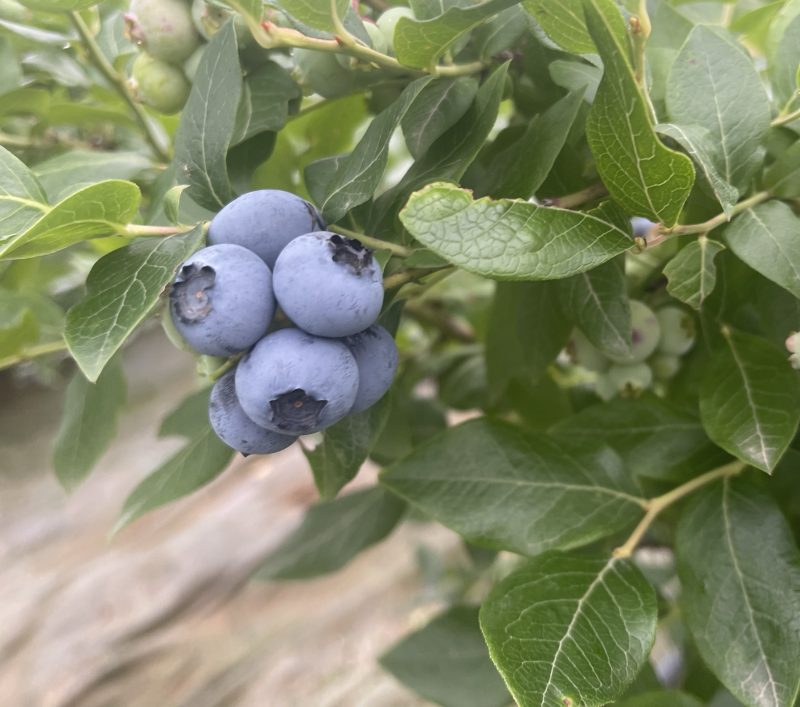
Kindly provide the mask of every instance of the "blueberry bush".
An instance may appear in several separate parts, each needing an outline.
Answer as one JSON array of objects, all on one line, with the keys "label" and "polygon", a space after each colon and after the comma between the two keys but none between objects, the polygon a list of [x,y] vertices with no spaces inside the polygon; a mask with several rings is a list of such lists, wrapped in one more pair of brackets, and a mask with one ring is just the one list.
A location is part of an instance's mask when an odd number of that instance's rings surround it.
[{"label": "blueberry bush", "polygon": [[[127,390],[119,352],[139,329],[158,327],[197,364],[199,388],[162,421],[160,434],[184,437],[185,445],[129,493],[114,531],[204,485],[225,471],[235,453],[268,454],[301,444],[320,495],[295,533],[258,569],[258,581],[300,581],[337,570],[404,522],[436,521],[462,536],[469,564],[443,613],[385,653],[383,667],[424,698],[448,707],[595,707],[612,702],[631,707],[794,707],[800,686],[800,362],[800,0],[688,2],[676,0],[412,0],[404,8],[379,0],[132,0],[1,0],[0,10],[0,367],[47,381],[74,361],[52,465],[62,485],[71,491],[90,473],[114,437]],[[377,486],[340,494],[368,458],[382,469]]]}]

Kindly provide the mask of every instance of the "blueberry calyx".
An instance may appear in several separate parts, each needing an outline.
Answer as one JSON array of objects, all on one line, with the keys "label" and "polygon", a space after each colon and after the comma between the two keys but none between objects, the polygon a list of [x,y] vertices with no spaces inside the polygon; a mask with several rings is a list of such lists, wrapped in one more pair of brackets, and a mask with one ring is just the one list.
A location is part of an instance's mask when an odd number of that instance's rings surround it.
[{"label": "blueberry calyx", "polygon": [[312,224],[311,227],[311,232],[318,230],[325,230],[325,225],[322,221],[317,211],[312,204],[306,201],[302,203],[304,203],[311,217]]},{"label": "blueberry calyx", "polygon": [[269,401],[275,420],[275,424],[281,429],[297,431],[310,430],[318,424],[320,413],[327,404],[328,400],[319,400],[309,395],[302,389],[296,389],[279,395],[276,399]]},{"label": "blueberry calyx", "polygon": [[373,251],[363,246],[361,242],[355,239],[351,239],[338,235],[332,235],[328,240],[330,246],[333,254],[332,257],[333,262],[342,263],[352,268],[356,275],[360,275],[362,270],[371,266],[373,262]]},{"label": "blueberry calyx", "polygon": [[216,272],[211,266],[192,263],[183,267],[175,279],[170,295],[176,313],[182,323],[187,324],[202,322],[211,313],[212,305],[209,290],[213,288],[216,277]]}]

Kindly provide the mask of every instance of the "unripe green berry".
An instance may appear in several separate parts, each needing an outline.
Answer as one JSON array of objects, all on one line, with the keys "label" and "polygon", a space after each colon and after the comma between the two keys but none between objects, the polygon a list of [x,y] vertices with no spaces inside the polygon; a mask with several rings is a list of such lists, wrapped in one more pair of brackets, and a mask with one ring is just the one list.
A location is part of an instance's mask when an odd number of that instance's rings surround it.
[{"label": "unripe green berry", "polygon": [[[216,34],[232,13],[222,8],[208,4],[203,0],[194,0],[191,11],[192,19],[196,29],[207,42]],[[248,43],[252,36],[243,18],[239,14],[234,14],[234,28],[240,50]]]},{"label": "unripe green berry", "polygon": [[132,69],[133,85],[137,98],[151,107],[157,112],[168,115],[179,112],[185,104],[190,91],[190,86],[182,71],[174,66],[154,57],[147,53],[142,53],[137,57]]},{"label": "unripe green berry", "polygon": [[189,6],[181,0],[132,0],[129,13],[125,16],[129,38],[154,57],[173,64],[181,64],[194,52],[200,42],[200,38],[194,26]]},{"label": "unripe green berry", "polygon": [[660,380],[669,380],[677,374],[681,366],[681,360],[679,356],[662,353],[658,353],[650,359],[649,364],[655,377]]},{"label": "unripe green berry", "polygon": [[660,326],[657,318],[650,308],[642,302],[635,300],[630,300],[631,320],[631,352],[628,356],[621,355],[609,356],[613,362],[621,364],[631,364],[643,362],[652,354],[658,345],[660,337]]},{"label": "unripe green berry", "polygon": [[667,306],[658,310],[656,314],[661,328],[661,335],[658,350],[663,353],[678,356],[682,356],[691,349],[695,341],[695,327],[693,317],[687,311],[675,306]]},{"label": "unripe green berry", "polygon": [[394,34],[397,23],[403,17],[414,19],[413,11],[409,8],[405,7],[394,7],[383,13],[378,19],[376,24],[383,34],[386,41],[388,54],[394,56]]},{"label": "unripe green berry", "polygon": [[296,48],[293,52],[295,67],[294,78],[304,89],[306,93],[316,93],[325,98],[331,99],[347,94],[355,88],[356,83],[355,78],[356,72],[344,68],[338,63],[334,54],[306,49]]},{"label": "unripe green berry", "polygon": [[652,385],[653,375],[652,371],[646,363],[642,362],[630,365],[623,365],[617,364],[613,365],[604,373],[599,376],[596,387],[598,395],[605,400],[609,400],[619,393],[628,396],[635,396]]},{"label": "unripe green berry", "polygon": [[375,23],[369,21],[365,21],[364,26],[373,44],[373,49],[379,53],[386,54],[388,50],[388,44],[385,35]]},{"label": "unripe green berry", "polygon": [[607,370],[610,366],[611,362],[604,354],[591,344],[591,343],[579,329],[574,329],[567,344],[567,350],[573,363],[591,371],[601,373]]}]

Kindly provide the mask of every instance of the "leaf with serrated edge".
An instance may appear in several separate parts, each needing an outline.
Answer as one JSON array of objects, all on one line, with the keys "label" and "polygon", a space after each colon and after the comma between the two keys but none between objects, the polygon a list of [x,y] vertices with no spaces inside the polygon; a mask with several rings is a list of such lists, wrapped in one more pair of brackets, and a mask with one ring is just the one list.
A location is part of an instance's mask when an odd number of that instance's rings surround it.
[{"label": "leaf with serrated edge", "polygon": [[770,473],[777,463],[796,433],[800,419],[800,384],[784,353],[767,340],[753,335],[729,331],[725,337],[725,347],[716,351],[705,372],[700,391],[700,413],[703,424],[710,438],[721,447],[743,461]]},{"label": "leaf with serrated edge", "polygon": [[242,88],[242,82],[236,38],[232,20],[228,20],[214,36],[200,62],[189,98],[182,112],[175,138],[175,163],[178,167],[178,179],[190,186],[189,195],[198,205],[216,212],[233,198],[227,173],[226,157],[235,125],[237,110]]},{"label": "leaf with serrated edge", "polygon": [[622,529],[639,518],[642,511],[638,488],[625,472],[617,454],[604,445],[563,445],[547,437],[498,420],[480,419],[458,425],[416,448],[411,454],[382,473],[380,482],[422,510],[426,514],[477,544],[527,555],[536,555],[550,549],[568,549],[584,545]]},{"label": "leaf with serrated edge", "polygon": [[60,202],[24,232],[0,239],[0,259],[30,258],[54,252],[88,239],[115,234],[126,226],[137,212],[141,196],[138,186],[126,181],[110,180],[81,189]]},{"label": "leaf with serrated edge", "polygon": [[349,155],[338,167],[326,188],[326,195],[321,207],[323,218],[329,223],[336,223],[352,208],[369,200],[380,183],[388,160],[389,142],[401,119],[413,102],[431,79],[423,76],[407,86],[397,100],[377,116],[370,124],[364,136]]},{"label": "leaf with serrated edge", "polygon": [[699,310],[704,300],[715,288],[717,276],[717,270],[714,261],[715,256],[726,248],[722,244],[701,235],[698,239],[684,246],[672,260],[664,268],[664,275],[668,278],[667,291],[674,297]]},{"label": "leaf with serrated edge", "polygon": [[399,522],[405,511],[406,505],[392,494],[378,486],[346,495],[334,500],[318,503],[309,509],[300,527],[272,554],[266,559],[256,575],[259,580],[293,580],[306,579],[333,572],[343,567],[362,551],[385,538]]},{"label": "leaf with serrated edge", "polygon": [[195,249],[204,236],[202,226],[198,226],[189,232],[163,239],[146,239],[114,251],[101,258],[93,267],[86,281],[87,297],[68,311],[65,336],[70,352],[89,380],[95,381],[106,363],[130,334],[150,312],[164,288],[173,277],[176,269]]},{"label": "leaf with serrated edge", "polygon": [[630,49],[623,19],[619,13],[611,13],[612,0],[584,0],[588,27],[604,64],[604,73],[587,119],[586,134],[600,176],[613,198],[632,214],[671,226],[675,224],[693,185],[695,174],[693,164],[687,156],[670,150],[661,143],[650,124],[642,93],[636,82],[631,64]]},{"label": "leaf with serrated edge", "polygon": [[381,666],[414,692],[444,707],[509,707],[511,697],[503,680],[492,662],[486,643],[480,629],[478,607],[466,606],[454,606],[437,616],[421,629],[404,637],[379,659]]},{"label": "leaf with serrated edge", "polygon": [[399,216],[404,226],[416,239],[452,264],[485,277],[503,280],[538,280],[562,278],[591,269],[631,247],[630,226],[623,212],[610,201],[587,213],[540,206],[520,200],[493,200],[486,198],[474,201],[470,192],[446,183],[434,183],[413,194]]},{"label": "leaf with serrated edge", "polygon": [[565,143],[582,103],[585,89],[581,88],[577,91],[569,94],[557,102],[540,115],[534,118],[522,138],[498,155],[489,170],[491,175],[490,182],[498,185],[491,190],[492,197],[518,198],[527,199],[532,196],[545,180]]},{"label": "leaf with serrated edge", "polygon": [[550,434],[566,442],[608,444],[622,457],[626,467],[632,475],[674,481],[684,481],[730,461],[731,457],[710,442],[699,419],[682,410],[676,409],[650,392],[636,399],[616,398],[610,402],[587,407],[577,414],[567,418],[550,429]]},{"label": "leaf with serrated edge", "polygon": [[518,4],[522,0],[490,0],[486,2],[465,8],[451,7],[441,16],[428,20],[417,20],[402,16],[394,29],[393,43],[396,56],[399,62],[407,66],[418,68],[426,68],[434,63],[462,36],[486,19]]},{"label": "leaf with serrated edge", "polygon": [[615,558],[610,560],[588,556],[575,557],[554,552],[536,558],[501,581],[484,601],[480,613],[481,626],[493,660],[504,677],[519,707],[598,707],[620,697],[646,661],[655,639],[657,608],[655,592],[631,560]]},{"label": "leaf with serrated edge", "polygon": [[739,190],[746,189],[762,158],[758,152],[770,126],[769,102],[764,85],[750,58],[734,40],[718,34],[725,31],[699,25],[693,29],[676,58],[669,73],[666,91],[666,103],[670,121],[682,125],[696,124],[708,130],[714,143],[718,148],[716,167],[721,178]]},{"label": "leaf with serrated edge", "polygon": [[705,128],[697,125],[681,125],[665,123],[655,126],[655,132],[672,138],[682,146],[704,173],[726,215],[730,218],[739,197],[739,191],[723,179],[716,168],[717,152],[710,134]]},{"label": "leaf with serrated edge", "polygon": [[630,354],[631,331],[631,317],[623,263],[618,258],[588,271],[560,281],[560,291],[563,309],[571,319],[581,330],[596,348],[613,356],[625,356]]},{"label": "leaf with serrated edge", "polygon": [[800,298],[800,240],[796,237],[800,229],[800,221],[788,205],[778,201],[772,201],[744,211],[724,230],[724,238],[731,251],[740,259],[752,268]]},{"label": "leaf with serrated edge", "polygon": [[[13,235],[22,232],[46,213],[49,209],[44,191],[35,176],[29,168],[4,148],[0,147],[0,232],[5,236]],[[0,239],[0,249],[4,240]]]},{"label": "leaf with serrated edge", "polygon": [[682,588],[682,605],[684,620],[704,661],[724,685],[747,707],[791,707],[795,702],[800,684],[800,555],[789,527],[773,498],[746,479],[725,478],[701,490],[689,502],[677,529],[676,552]]},{"label": "leaf with serrated edge", "polygon": [[415,159],[420,159],[434,141],[457,122],[465,113],[475,97],[479,84],[473,77],[458,77],[451,79],[440,79],[426,86],[402,118],[401,124],[407,148]]},{"label": "leaf with serrated edge", "polygon": [[94,384],[88,382],[80,370],[76,371],[66,391],[63,418],[56,438],[53,456],[53,466],[57,477],[64,488],[70,491],[77,487],[91,471],[116,435],[118,418],[126,400],[127,388],[121,355],[115,355],[110,361]]},{"label": "leaf with serrated edge", "polygon": [[318,491],[323,499],[332,499],[347,483],[353,479],[368,456],[385,426],[390,412],[390,403],[388,394],[367,410],[354,415],[350,415],[324,431],[323,441],[314,449],[310,451],[303,448],[310,465]]}]

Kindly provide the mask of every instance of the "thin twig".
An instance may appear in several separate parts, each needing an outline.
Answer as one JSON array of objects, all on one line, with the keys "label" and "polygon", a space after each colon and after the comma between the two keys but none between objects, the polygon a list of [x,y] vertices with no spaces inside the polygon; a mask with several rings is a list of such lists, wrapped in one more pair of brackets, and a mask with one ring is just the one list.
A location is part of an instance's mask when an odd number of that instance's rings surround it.
[{"label": "thin twig", "polygon": [[800,109],[798,109],[786,115],[779,116],[772,121],[770,125],[773,127],[781,126],[789,123],[799,118],[800,118]]},{"label": "thin twig", "polygon": [[448,269],[454,266],[450,265],[433,268],[413,268],[402,272],[396,273],[384,279],[383,284],[384,290],[391,290],[419,280],[424,277],[433,273]]},{"label": "thin twig", "polygon": [[430,324],[438,329],[445,336],[456,339],[465,343],[474,343],[476,338],[473,330],[450,318],[442,311],[421,300],[407,300],[402,312],[421,322]]},{"label": "thin twig", "polygon": [[62,339],[56,341],[25,348],[16,354],[0,359],[0,370],[10,367],[24,361],[36,358],[51,353],[63,351],[67,349],[67,343]]},{"label": "thin twig", "polygon": [[192,228],[171,226],[169,227],[128,224],[119,235],[126,237],[166,237],[183,233]]},{"label": "thin twig", "polygon": [[373,250],[390,250],[393,254],[405,258],[412,254],[412,250],[399,244],[389,242],[378,239],[338,226],[329,226],[328,230],[346,237],[360,241],[365,246]]},{"label": "thin twig", "polygon": [[75,27],[91,60],[129,107],[144,133],[146,138],[161,160],[171,162],[171,156],[162,144],[152,125],[149,117],[142,106],[135,101],[128,88],[124,79],[109,62],[96,42],[90,30],[79,13],[72,11],[67,14]]},{"label": "thin twig", "polygon": [[539,201],[542,206],[566,209],[574,208],[592,200],[603,197],[608,195],[608,191],[603,183],[597,183],[578,192],[560,197],[543,198]]}]

